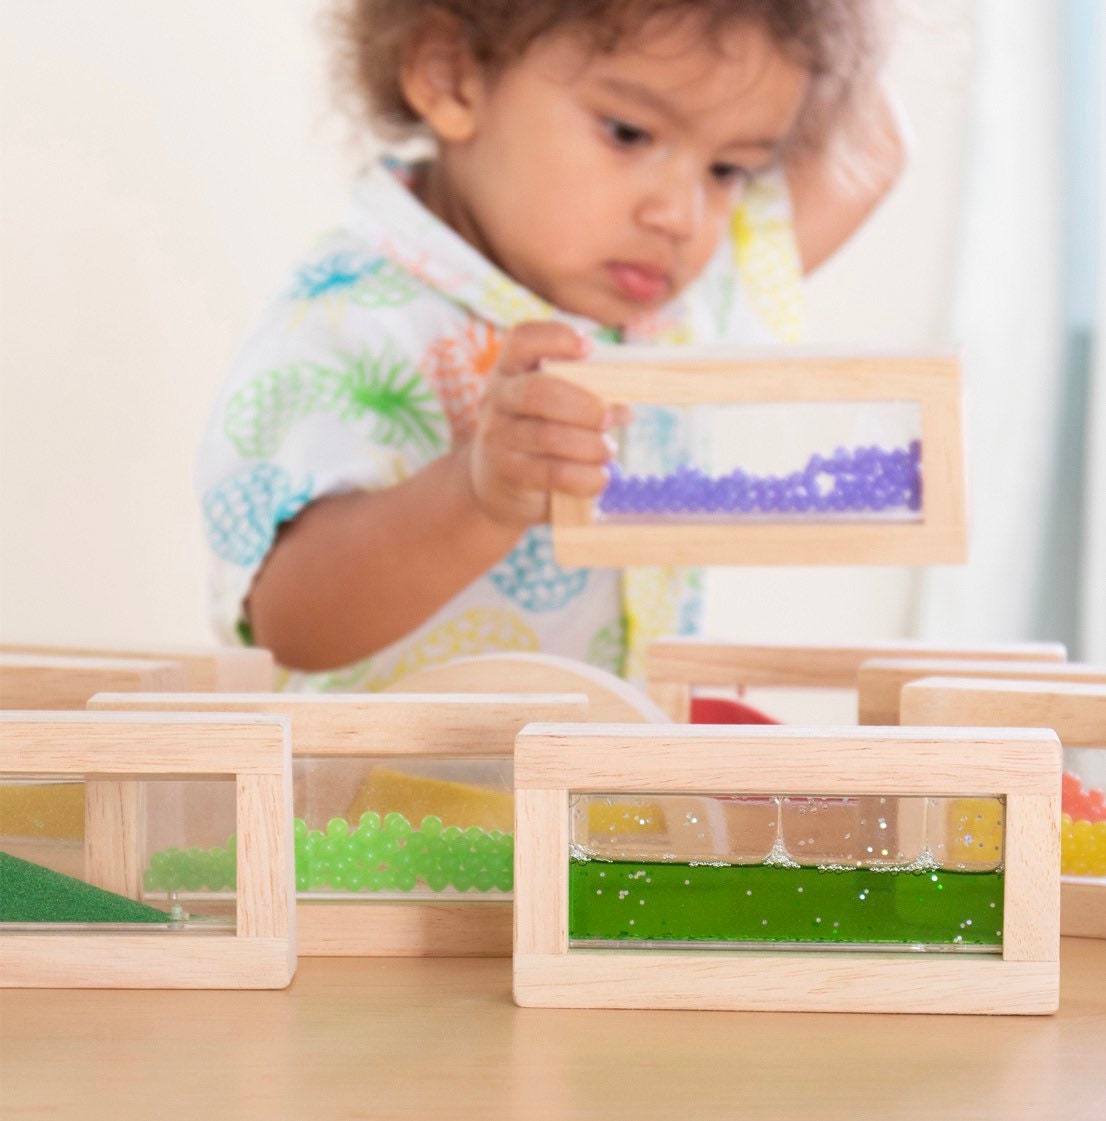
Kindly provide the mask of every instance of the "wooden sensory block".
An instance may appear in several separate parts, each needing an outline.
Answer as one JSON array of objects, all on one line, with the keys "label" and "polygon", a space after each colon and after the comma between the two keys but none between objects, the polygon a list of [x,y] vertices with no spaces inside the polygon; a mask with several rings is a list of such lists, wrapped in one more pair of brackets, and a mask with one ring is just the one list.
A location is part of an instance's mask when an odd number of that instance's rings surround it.
[{"label": "wooden sensory block", "polygon": [[597,520],[594,501],[557,493],[552,496],[552,527],[558,563],[575,566],[827,564],[943,564],[964,562],[967,550],[961,376],[959,360],[952,356],[738,356],[722,359],[652,352],[621,356],[616,352],[586,362],[546,362],[542,371],[581,386],[610,404],[680,406],[773,403],[912,403],[920,414],[920,470],[923,481],[921,517],[905,521],[883,517],[803,514],[753,517],[711,515],[649,516]]},{"label": "wooden sensory block", "polygon": [[278,716],[185,714],[0,712],[0,774],[14,779],[24,776],[85,780],[84,884],[135,900],[142,896],[144,789],[154,779],[195,780],[227,779],[234,783],[237,839],[233,927],[193,930],[171,918],[149,929],[128,925],[124,929],[56,927],[30,930],[18,923],[0,925],[0,985],[10,987],[143,988],[284,988],[295,973],[295,951],[290,738],[287,720]]},{"label": "wooden sensory block", "polygon": [[186,674],[181,665],[173,661],[126,657],[91,657],[72,655],[2,652],[0,656],[0,709],[51,710],[82,710],[90,696],[99,691],[177,691],[186,688]]},{"label": "wooden sensory block", "polygon": [[[516,891],[514,997],[521,1006],[740,1010],[1048,1014],[1058,1002],[1060,745],[1053,732],[1024,730],[973,732],[960,729],[866,729],[838,730],[761,727],[545,724],[525,727],[516,743]],[[717,795],[730,804],[753,791],[841,800],[861,795],[956,798],[984,794],[1004,798],[1005,826],[1001,953],[875,952],[805,944],[802,952],[784,951],[762,941],[757,948],[660,948],[656,942],[624,948],[621,942],[599,949],[570,945],[570,881],[571,799],[576,795],[609,796]]]},{"label": "wooden sensory block", "polygon": [[427,667],[400,679],[384,691],[390,693],[572,693],[586,695],[589,720],[608,723],[633,722],[667,722],[668,716],[646,694],[615,674],[577,659],[541,652],[509,651],[454,659]]},{"label": "wooden sensory block", "polygon": [[678,723],[688,723],[693,690],[705,687],[779,687],[856,690],[861,666],[874,658],[889,658],[1064,662],[1067,654],[1062,643],[997,644],[956,648],[927,642],[907,640],[836,645],[748,644],[675,637],[651,643],[646,656],[646,676],[649,695]]},{"label": "wooden sensory block", "polygon": [[100,684],[80,701],[80,707],[94,691],[156,691],[239,692],[270,691],[274,686],[274,665],[271,653],[263,649],[226,646],[210,647],[144,646],[125,644],[60,646],[44,644],[4,644],[0,649],[0,654],[70,658],[138,659],[176,663],[183,670],[184,684],[180,686],[150,682],[133,690],[120,685]]},{"label": "wooden sensory block", "polygon": [[1067,683],[1085,685],[1106,684],[1106,668],[1074,663],[1047,661],[999,660],[989,657],[984,660],[936,659],[924,658],[875,658],[863,663],[858,674],[859,722],[863,725],[896,725],[902,722],[900,718],[901,693],[906,684],[928,677],[941,676],[981,680],[994,679],[1051,684]]},{"label": "wooden sensory block", "polygon": [[[1065,748],[1106,750],[1106,685],[1062,682],[978,680],[949,677],[934,677],[908,683],[901,691],[901,712],[903,725],[926,726],[1000,727],[1005,726],[1049,728],[1055,731]],[[1106,938],[1106,874],[1061,877],[1061,933],[1070,936]],[[1093,828],[1106,830],[1106,818],[1102,818]]]},{"label": "wooden sensory block", "polygon": [[[282,713],[290,722],[295,778],[297,829],[307,826],[304,796],[310,785],[315,803],[332,806],[312,828],[333,825],[333,819],[351,819],[339,842],[347,843],[366,827],[357,822],[373,801],[389,802],[421,838],[424,815],[433,814],[440,826],[477,827],[482,835],[510,834],[514,823],[510,790],[489,790],[452,775],[444,779],[409,774],[410,766],[430,759],[453,771],[488,760],[509,766],[518,730],[533,719],[582,720],[589,710],[583,694],[277,694],[239,695],[213,694],[163,695],[106,694],[91,698],[90,708],[100,710]],[[301,876],[297,900],[298,952],[305,956],[503,956],[511,954],[511,892],[496,889],[469,896],[451,883],[410,895],[416,884],[406,888],[309,890]],[[327,775],[328,764],[343,764],[338,775]]]}]

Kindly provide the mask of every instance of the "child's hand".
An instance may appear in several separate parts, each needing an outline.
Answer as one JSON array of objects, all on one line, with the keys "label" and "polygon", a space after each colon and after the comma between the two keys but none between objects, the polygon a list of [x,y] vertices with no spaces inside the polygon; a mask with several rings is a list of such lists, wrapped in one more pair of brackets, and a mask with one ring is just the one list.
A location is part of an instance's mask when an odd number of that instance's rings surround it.
[{"label": "child's hand", "polygon": [[532,322],[519,325],[507,334],[496,370],[492,372],[479,409],[476,433],[469,449],[471,486],[478,505],[492,520],[507,526],[528,526],[548,520],[551,490],[587,498],[599,494],[607,484],[606,464],[612,459],[616,447],[606,431],[623,416],[620,410],[609,410],[599,398],[584,389],[537,371],[542,359],[581,359],[591,350],[591,342],[563,323]]}]

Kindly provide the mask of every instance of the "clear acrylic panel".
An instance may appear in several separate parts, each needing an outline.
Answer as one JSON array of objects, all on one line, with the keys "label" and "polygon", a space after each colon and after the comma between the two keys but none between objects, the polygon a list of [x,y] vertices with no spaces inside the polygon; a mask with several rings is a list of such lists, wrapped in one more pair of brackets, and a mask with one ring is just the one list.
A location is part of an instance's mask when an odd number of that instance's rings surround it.
[{"label": "clear acrylic panel", "polygon": [[[6,929],[45,931],[67,926],[111,932],[158,929],[180,932],[234,932],[236,922],[235,779],[169,779],[137,780],[18,775],[0,777],[0,923]],[[141,869],[141,882],[131,882],[129,869]]]},{"label": "clear acrylic panel", "polygon": [[783,795],[581,794],[570,798],[569,931],[571,945],[734,947],[756,945],[1001,952],[1003,903],[1003,798],[957,798],[896,797],[803,797]]},{"label": "clear acrylic panel", "polygon": [[1065,748],[1064,753],[1064,772],[1062,784],[1061,872],[1066,877],[1087,878],[1106,885],[1106,751],[1101,748]]},{"label": "clear acrylic panel", "polygon": [[[921,410],[916,402],[861,402],[758,403],[683,407],[634,405],[633,432],[623,429],[613,433],[622,451],[609,485],[597,503],[596,517],[605,521],[733,520],[738,521],[921,521],[923,500],[921,472]],[[663,449],[663,453],[638,453],[637,448]]]},{"label": "clear acrylic panel", "polygon": [[315,757],[294,761],[294,814],[297,890],[301,898],[510,898],[513,886],[513,762],[505,757],[468,759],[388,757],[351,759]]}]

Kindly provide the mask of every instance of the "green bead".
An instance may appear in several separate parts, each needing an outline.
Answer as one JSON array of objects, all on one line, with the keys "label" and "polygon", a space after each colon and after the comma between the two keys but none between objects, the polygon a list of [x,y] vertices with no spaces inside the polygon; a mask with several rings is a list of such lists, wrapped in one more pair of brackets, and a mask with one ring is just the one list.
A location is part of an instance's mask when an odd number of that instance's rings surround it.
[{"label": "green bead", "polygon": [[374,870],[367,873],[365,879],[364,890],[371,892],[378,892],[382,890],[384,883],[384,877],[381,872]]},{"label": "green bead", "polygon": [[393,880],[394,886],[396,890],[404,892],[410,892],[416,887],[416,875],[413,869],[407,868],[395,869]]},{"label": "green bead", "polygon": [[428,838],[437,838],[442,832],[443,824],[440,818],[434,815],[428,815],[423,818],[419,830],[422,835]]},{"label": "green bead", "polygon": [[451,878],[454,888],[459,892],[466,892],[472,887],[472,880],[464,871],[455,871]]},{"label": "green bead", "polygon": [[309,873],[303,871],[297,871],[296,880],[296,888],[298,892],[304,892],[309,890],[311,885]]},{"label": "green bead", "polygon": [[150,892],[161,890],[163,886],[160,877],[152,867],[144,872],[143,877],[143,887],[145,891]]},{"label": "green bead", "polygon": [[351,892],[358,892],[362,890],[365,885],[367,878],[367,872],[355,865],[349,865],[341,876],[341,886],[345,889]]},{"label": "green bead", "polygon": [[305,820],[300,818],[295,818],[293,831],[296,841],[305,840],[309,832],[309,829]]},{"label": "green bead", "polygon": [[319,855],[328,861],[332,861],[338,858],[341,852],[342,848],[337,839],[327,836],[320,844],[317,849]]},{"label": "green bead", "polygon": [[328,838],[339,840],[343,839],[348,836],[350,830],[349,823],[345,818],[335,817],[328,821],[326,831]]},{"label": "green bead", "polygon": [[495,885],[496,889],[507,894],[513,890],[513,869],[507,869],[509,870],[497,872],[495,878]]},{"label": "green bead", "polygon": [[309,854],[313,854],[318,851],[319,847],[325,840],[325,835],[319,830],[313,829],[308,832],[306,840],[306,849]]},{"label": "green bead", "polygon": [[427,885],[430,890],[436,892],[441,892],[449,885],[449,877],[445,870],[438,866],[433,866],[426,874],[424,878]]},{"label": "green bead", "polygon": [[379,831],[382,825],[380,814],[373,811],[366,811],[360,815],[358,826],[360,831],[369,832]]},{"label": "green bead", "polygon": [[441,834],[441,839],[450,845],[463,836],[462,831],[459,827],[452,825],[444,828]]},{"label": "green bead", "polygon": [[398,841],[395,837],[385,834],[380,838],[375,850],[378,856],[381,861],[387,861],[399,851]]},{"label": "green bead", "polygon": [[386,831],[394,836],[401,836],[410,833],[412,828],[410,822],[402,815],[394,811],[388,813],[384,819],[383,826]]},{"label": "green bead", "polygon": [[473,887],[480,892],[486,892],[491,890],[494,882],[493,874],[485,868],[477,872],[473,877]]}]

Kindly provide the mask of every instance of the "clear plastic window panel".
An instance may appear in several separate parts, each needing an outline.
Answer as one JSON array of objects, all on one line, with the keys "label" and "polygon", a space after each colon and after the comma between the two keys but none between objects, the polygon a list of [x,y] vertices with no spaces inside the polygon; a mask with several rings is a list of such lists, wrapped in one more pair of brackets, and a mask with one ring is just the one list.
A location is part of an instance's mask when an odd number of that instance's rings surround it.
[{"label": "clear plastic window panel", "polygon": [[805,402],[678,407],[635,405],[631,424],[613,433],[621,451],[608,486],[596,504],[597,519],[620,522],[714,521],[918,521],[922,520],[921,408],[914,402]]},{"label": "clear plastic window panel", "polygon": [[1074,877],[1090,879],[1106,886],[1106,749],[1069,749],[1064,750],[1064,772],[1062,783],[1061,871],[1065,878]]},{"label": "clear plastic window panel", "polygon": [[581,794],[571,798],[571,845],[568,864],[570,946],[719,948],[753,946],[1002,952],[1004,803],[1002,797],[795,797],[783,795],[664,795]]},{"label": "clear plastic window panel", "polygon": [[301,898],[391,897],[404,898],[511,899],[513,884],[513,763],[505,758],[444,759],[423,757],[342,759],[317,757],[294,761],[295,850],[297,890]]},{"label": "clear plastic window panel", "polygon": [[[234,932],[236,919],[235,803],[236,785],[233,778],[206,780],[111,780],[22,775],[0,777],[0,924],[6,929],[41,931],[72,927],[108,932],[166,930],[182,933]],[[127,868],[141,868],[141,884],[130,884]],[[95,813],[96,801],[102,797],[109,808],[105,817]],[[110,844],[95,833],[106,826],[114,831]]]}]

